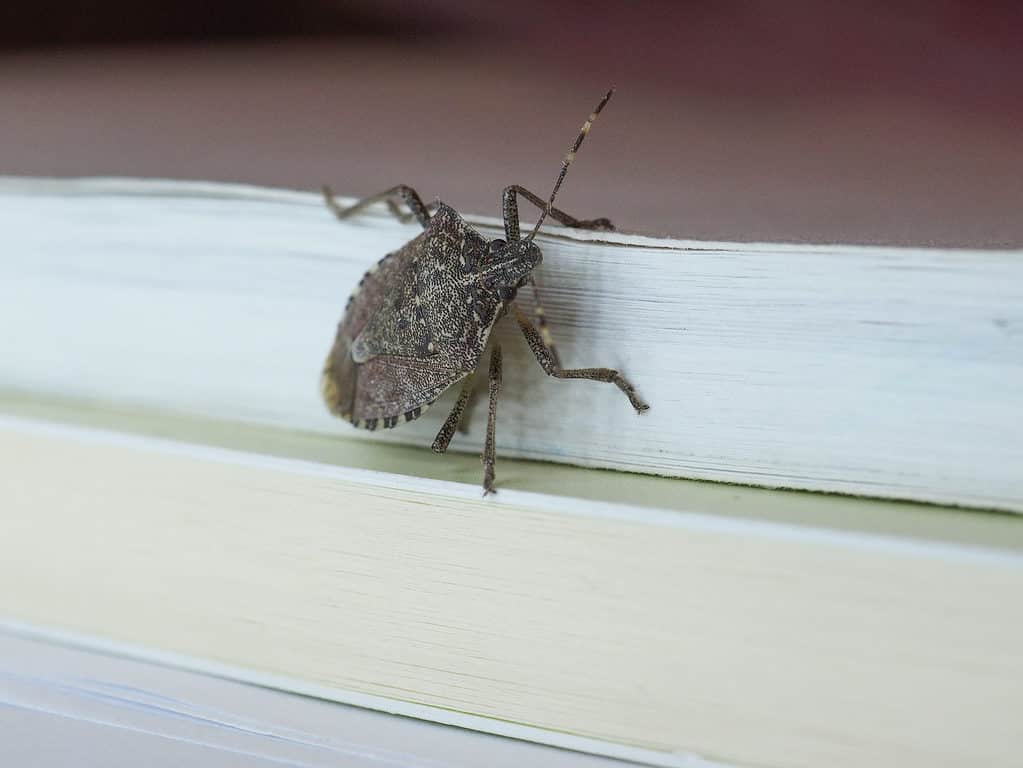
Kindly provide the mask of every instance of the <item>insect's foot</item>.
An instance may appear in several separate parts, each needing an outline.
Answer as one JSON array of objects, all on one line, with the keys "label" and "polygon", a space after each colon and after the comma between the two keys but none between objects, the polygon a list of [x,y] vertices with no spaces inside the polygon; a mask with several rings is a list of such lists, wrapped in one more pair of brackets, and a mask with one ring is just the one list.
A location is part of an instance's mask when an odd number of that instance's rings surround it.
[{"label": "insect's foot", "polygon": [[626,395],[635,411],[639,414],[647,410],[651,407],[640,398],[630,384],[622,378],[615,382]]},{"label": "insect's foot", "polygon": [[496,494],[496,490],[494,486],[495,477],[493,469],[491,467],[487,467],[485,471],[483,483],[483,498],[491,494]]},{"label": "insect's foot", "polygon": [[335,198],[334,193],[331,187],[325,184],[322,188],[322,193],[327,206],[338,218],[342,218],[342,210]]},{"label": "insect's foot", "polygon": [[614,231],[615,227],[609,219],[601,217],[596,219],[580,222],[580,227],[592,230],[605,231]]}]

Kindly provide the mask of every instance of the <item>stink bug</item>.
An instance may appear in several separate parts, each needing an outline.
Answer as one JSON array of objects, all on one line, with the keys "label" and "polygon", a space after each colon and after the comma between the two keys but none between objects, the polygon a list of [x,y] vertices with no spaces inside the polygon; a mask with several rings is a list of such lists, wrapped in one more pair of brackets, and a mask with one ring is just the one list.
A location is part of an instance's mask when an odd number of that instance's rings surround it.
[{"label": "stink bug", "polygon": [[[472,381],[495,323],[508,312],[513,313],[532,353],[548,376],[592,380],[616,384],[639,414],[648,408],[621,373],[609,368],[565,369],[561,365],[539,303],[535,308],[536,327],[515,303],[517,291],[527,284],[533,285],[532,274],[543,258],[533,239],[548,216],[569,227],[605,230],[614,229],[608,219],[579,220],[552,206],[555,197],[578,150],[596,118],[611,97],[613,88],[592,111],[564,160],[548,201],[516,184],[503,189],[504,239],[487,240],[442,201],[424,205],[416,191],[402,184],[343,208],[324,187],[325,202],[338,219],[345,219],[375,203],[384,202],[395,216],[404,221],[415,217],[424,232],[371,267],[349,299],[321,377],[322,394],[330,411],[363,429],[391,428],[419,417],[448,387],[465,380],[456,402],[432,444],[434,452],[444,453],[458,427],[472,392]],[[501,382],[501,349],[495,345],[489,363],[489,408],[485,446],[482,454],[484,496],[494,490],[496,404]],[[519,195],[542,210],[529,236],[521,238],[518,211]],[[409,208],[407,214],[396,204],[398,198]]]}]

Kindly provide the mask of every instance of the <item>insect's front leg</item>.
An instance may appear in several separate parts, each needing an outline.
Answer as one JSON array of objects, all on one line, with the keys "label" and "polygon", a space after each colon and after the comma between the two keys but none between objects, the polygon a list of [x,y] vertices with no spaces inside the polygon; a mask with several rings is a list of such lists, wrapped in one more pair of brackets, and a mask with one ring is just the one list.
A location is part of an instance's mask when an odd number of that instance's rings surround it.
[{"label": "insect's front leg", "polygon": [[[534,306],[534,315],[543,344],[546,348],[550,356],[555,367],[560,369],[562,367],[552,334],[547,323],[545,311],[543,307],[539,289],[534,277],[531,274],[529,283],[532,288],[535,301]],[[516,312],[519,311],[516,305]]]},{"label": "insect's front leg", "polygon": [[[323,192],[326,204],[339,220],[345,219],[375,203],[382,201],[386,203],[390,212],[403,223],[413,216],[425,229],[428,225],[430,220],[430,206],[424,205],[417,192],[412,188],[406,185],[398,185],[380,193],[362,199],[347,208],[341,206],[335,198],[332,189],[328,186],[323,186]],[[410,213],[406,214],[402,212],[395,202],[395,198],[400,198],[409,209]],[[434,208],[437,204],[431,204]]]},{"label": "insect's front leg", "polygon": [[[504,189],[502,203],[506,241],[520,240],[520,227],[517,196],[520,195],[543,211],[547,203],[534,193],[518,185],[510,185]],[[587,229],[609,231],[615,230],[613,224],[606,218],[580,220],[552,206],[549,215],[566,226]],[[532,287],[537,298],[537,303],[534,310],[537,322],[546,344],[557,363],[558,356],[548,329],[536,286],[535,278],[530,276],[529,283]]]},{"label": "insect's front leg", "polygon": [[569,379],[573,378],[594,380],[614,384],[626,395],[638,414],[650,407],[639,397],[631,383],[616,370],[608,368],[590,368],[568,369],[562,368],[553,350],[553,343],[549,347],[543,337],[516,305],[514,309],[517,321],[531,350],[544,371],[549,375],[556,378]]},{"label": "insect's front leg", "polygon": [[[507,241],[520,240],[520,230],[518,204],[517,197],[520,195],[542,211],[546,208],[547,202],[534,193],[519,185],[510,185],[504,189],[502,197],[502,208],[505,231]],[[570,227],[597,230],[614,230],[613,224],[606,218],[601,218],[581,220],[574,217],[557,208],[552,207],[549,212],[550,216],[563,225]]]}]

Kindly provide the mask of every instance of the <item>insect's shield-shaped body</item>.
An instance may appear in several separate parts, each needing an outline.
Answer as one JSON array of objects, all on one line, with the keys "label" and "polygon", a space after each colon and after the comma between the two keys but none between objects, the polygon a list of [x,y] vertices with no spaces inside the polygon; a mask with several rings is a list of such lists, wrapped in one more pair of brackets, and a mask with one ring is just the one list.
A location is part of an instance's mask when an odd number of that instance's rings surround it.
[{"label": "insect's shield-shaped body", "polygon": [[[586,379],[613,384],[624,393],[638,414],[649,408],[621,372],[610,368],[563,368],[539,303],[535,307],[536,327],[515,304],[517,290],[527,283],[542,257],[533,239],[548,216],[566,226],[590,229],[613,229],[607,218],[580,220],[552,205],[566,173],[594,120],[612,96],[611,90],[590,114],[565,158],[548,200],[518,185],[506,186],[502,197],[506,240],[487,240],[444,203],[426,206],[413,188],[402,184],[343,208],[325,187],[326,205],[342,220],[377,202],[386,203],[392,214],[403,221],[414,217],[424,229],[420,235],[384,258],[365,275],[348,302],[320,380],[324,398],[331,411],[363,429],[390,428],[415,419],[448,388],[477,371],[494,325],[505,312],[513,314],[526,342],[546,374],[559,379]],[[502,353],[495,344],[488,365],[489,399],[486,439],[481,459],[484,465],[484,494],[494,490],[496,408],[502,379]],[[465,384],[432,445],[434,451],[444,453],[461,422],[471,395],[471,378]],[[518,213],[519,196],[542,210],[530,234],[522,238]],[[407,214],[397,205],[396,198],[405,203]]]},{"label": "insect's shield-shaped body", "polygon": [[541,260],[540,251],[532,241],[488,241],[447,205],[440,204],[422,233],[368,271],[349,300],[322,377],[322,392],[330,410],[361,428],[389,428],[416,418],[445,391],[477,368],[493,326],[507,303]]}]

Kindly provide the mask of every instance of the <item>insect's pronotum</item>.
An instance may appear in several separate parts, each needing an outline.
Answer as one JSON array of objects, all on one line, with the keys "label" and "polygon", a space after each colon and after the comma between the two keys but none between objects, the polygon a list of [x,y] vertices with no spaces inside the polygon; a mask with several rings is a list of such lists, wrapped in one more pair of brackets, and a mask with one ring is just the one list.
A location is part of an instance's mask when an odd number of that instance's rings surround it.
[{"label": "insect's pronotum", "polygon": [[[425,206],[414,189],[402,184],[342,208],[327,187],[323,189],[327,203],[338,219],[345,219],[375,203],[384,201],[391,212],[403,222],[415,217],[424,232],[370,268],[350,298],[322,374],[322,394],[331,411],[362,429],[390,428],[418,418],[444,391],[458,382],[464,382],[456,402],[432,444],[433,451],[444,452],[458,427],[472,392],[472,381],[495,323],[506,313],[513,313],[527,343],[543,370],[552,377],[586,379],[616,384],[639,414],[649,408],[619,371],[608,368],[563,369],[539,304],[535,307],[536,327],[515,303],[517,291],[532,280],[532,274],[543,258],[534,238],[547,216],[569,227],[609,230],[614,228],[606,218],[579,220],[552,206],[570,165],[596,118],[613,94],[612,88],[593,110],[563,161],[548,201],[518,185],[507,186],[503,192],[504,239],[488,240],[469,225],[450,206],[438,201]],[[486,439],[482,455],[484,495],[494,491],[496,406],[501,382],[501,348],[495,344],[489,362],[489,406]],[[526,237],[520,237],[518,196],[542,209],[537,223]],[[402,212],[395,199],[401,199],[410,211]]]}]

